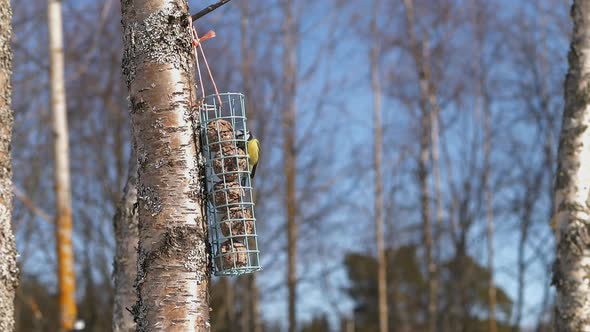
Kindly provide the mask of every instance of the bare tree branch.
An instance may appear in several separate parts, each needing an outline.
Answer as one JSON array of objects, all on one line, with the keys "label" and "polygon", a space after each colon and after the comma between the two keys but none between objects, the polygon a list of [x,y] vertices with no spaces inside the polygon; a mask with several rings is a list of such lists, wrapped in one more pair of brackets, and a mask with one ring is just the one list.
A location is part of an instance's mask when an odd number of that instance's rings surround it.
[{"label": "bare tree branch", "polygon": [[23,203],[23,205],[33,213],[44,221],[49,223],[53,223],[53,218],[51,215],[34,203],[26,193],[15,185],[13,187],[13,191],[16,198]]},{"label": "bare tree branch", "polygon": [[192,16],[192,20],[195,21],[204,16],[208,14],[227,3],[232,0],[222,0],[205,8],[193,15]]}]

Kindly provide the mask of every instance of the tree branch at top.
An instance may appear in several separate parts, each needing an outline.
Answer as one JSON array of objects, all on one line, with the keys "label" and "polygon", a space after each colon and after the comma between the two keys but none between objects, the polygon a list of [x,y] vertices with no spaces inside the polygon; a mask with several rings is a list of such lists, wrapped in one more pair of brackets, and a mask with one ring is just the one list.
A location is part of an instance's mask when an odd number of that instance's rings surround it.
[{"label": "tree branch at top", "polygon": [[214,4],[210,5],[193,15],[192,16],[192,20],[195,21],[222,6],[232,0],[221,0]]}]

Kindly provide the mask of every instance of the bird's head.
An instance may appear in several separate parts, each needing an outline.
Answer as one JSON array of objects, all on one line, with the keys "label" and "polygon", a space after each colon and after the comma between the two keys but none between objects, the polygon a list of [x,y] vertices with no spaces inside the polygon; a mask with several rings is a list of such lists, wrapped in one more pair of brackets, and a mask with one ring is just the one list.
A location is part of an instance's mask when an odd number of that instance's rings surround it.
[{"label": "bird's head", "polygon": [[236,138],[239,139],[244,139],[247,141],[248,141],[254,138],[250,131],[246,131],[245,133],[245,135],[243,130],[237,130],[236,134]]}]

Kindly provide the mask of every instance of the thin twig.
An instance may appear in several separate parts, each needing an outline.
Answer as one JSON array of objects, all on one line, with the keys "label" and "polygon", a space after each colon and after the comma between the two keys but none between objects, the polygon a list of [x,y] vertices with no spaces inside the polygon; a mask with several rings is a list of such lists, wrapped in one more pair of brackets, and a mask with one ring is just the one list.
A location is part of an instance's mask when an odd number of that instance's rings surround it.
[{"label": "thin twig", "polygon": [[50,214],[38,206],[20,189],[16,186],[13,186],[13,191],[16,198],[23,203],[24,206],[29,209],[32,213],[41,218],[44,222],[52,223],[53,219]]},{"label": "thin twig", "polygon": [[195,21],[211,12],[227,3],[232,0],[222,0],[205,8],[192,16],[192,20]]}]

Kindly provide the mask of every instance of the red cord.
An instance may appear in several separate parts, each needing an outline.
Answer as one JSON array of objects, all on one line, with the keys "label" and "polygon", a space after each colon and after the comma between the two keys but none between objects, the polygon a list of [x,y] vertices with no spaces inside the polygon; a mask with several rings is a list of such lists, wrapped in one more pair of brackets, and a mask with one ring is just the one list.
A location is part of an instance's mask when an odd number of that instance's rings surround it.
[{"label": "red cord", "polygon": [[222,101],[213,76],[207,60],[203,49],[202,42],[209,39],[214,38],[216,35],[214,31],[210,31],[205,34],[203,38],[199,38],[198,34],[196,30],[192,24],[192,18],[189,18],[191,28],[192,40],[193,51],[195,60],[200,83],[203,97],[205,97],[205,93],[203,81],[198,56],[197,48],[199,48],[205,64],[207,70],[215,91],[220,106],[222,105]]}]

